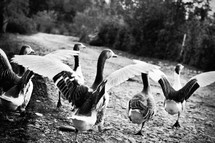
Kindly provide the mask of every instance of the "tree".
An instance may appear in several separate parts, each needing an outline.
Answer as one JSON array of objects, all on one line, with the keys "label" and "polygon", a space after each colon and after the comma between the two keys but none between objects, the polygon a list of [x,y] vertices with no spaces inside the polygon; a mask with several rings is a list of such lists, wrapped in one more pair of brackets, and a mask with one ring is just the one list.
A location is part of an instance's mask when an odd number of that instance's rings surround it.
[{"label": "tree", "polygon": [[8,22],[8,18],[6,16],[6,7],[7,3],[6,0],[0,0],[0,33],[5,33],[6,31],[6,27]]}]

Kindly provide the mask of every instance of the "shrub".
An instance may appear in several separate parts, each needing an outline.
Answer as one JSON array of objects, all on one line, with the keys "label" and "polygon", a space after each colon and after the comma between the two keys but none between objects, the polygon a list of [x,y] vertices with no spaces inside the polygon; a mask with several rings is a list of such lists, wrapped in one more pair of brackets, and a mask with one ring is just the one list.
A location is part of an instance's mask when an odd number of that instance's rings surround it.
[{"label": "shrub", "polygon": [[27,17],[23,16],[19,16],[19,17],[11,19],[10,19],[8,24],[7,27],[6,31],[9,32],[13,33],[26,34],[31,34],[36,32],[36,23],[31,19]]},{"label": "shrub", "polygon": [[55,24],[57,17],[57,13],[56,13],[53,11],[42,11],[38,12],[35,16],[34,14],[33,18],[35,21],[37,25],[37,30],[41,32],[45,32],[48,33],[52,32],[53,28],[57,27],[56,26]]},{"label": "shrub", "polygon": [[103,23],[100,28],[98,33],[96,39],[95,39],[89,43],[92,45],[101,46],[105,46],[112,47],[112,48],[124,51],[132,51],[132,49],[135,45],[135,41],[128,27],[121,20],[117,19],[118,20],[108,20],[108,21]]}]

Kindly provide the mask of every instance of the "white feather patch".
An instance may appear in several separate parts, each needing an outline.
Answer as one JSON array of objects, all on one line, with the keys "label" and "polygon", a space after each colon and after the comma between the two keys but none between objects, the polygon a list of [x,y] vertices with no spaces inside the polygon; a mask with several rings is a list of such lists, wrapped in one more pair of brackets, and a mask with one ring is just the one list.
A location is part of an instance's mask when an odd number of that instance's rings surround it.
[{"label": "white feather patch", "polygon": [[147,73],[152,70],[157,69],[157,67],[151,64],[139,63],[138,64],[134,64],[126,66],[114,72],[107,77],[106,90],[107,91],[114,86],[116,86],[122,83],[130,78],[135,77],[133,76],[141,75],[141,73]]},{"label": "white feather patch", "polygon": [[200,87],[203,87],[211,84],[215,82],[215,71],[211,71],[209,72],[205,72],[197,75],[191,78],[190,80],[195,79],[197,79],[197,83],[198,83]]},{"label": "white feather patch", "polygon": [[17,55],[16,54],[14,58],[12,58],[12,62],[16,63],[23,66],[36,73],[45,77],[47,77],[51,79],[57,74],[63,71],[68,71],[72,73],[73,74],[74,72],[69,66],[63,63],[58,60],[52,59],[45,56],[29,55],[23,55],[21,56]]},{"label": "white feather patch", "polygon": [[153,81],[158,82],[161,78],[163,76],[167,79],[166,75],[160,70],[158,69],[156,69],[154,70],[150,72],[149,71],[149,76]]},{"label": "white feather patch", "polygon": [[44,56],[49,59],[50,57],[50,59],[54,59],[62,61],[66,61],[72,58],[76,55],[79,55],[80,52],[79,51],[67,50],[57,50],[55,51],[50,53]]},{"label": "white feather patch", "polygon": [[[138,63],[148,65],[150,64],[149,63],[142,61],[134,59],[133,58],[133,62],[137,64],[140,64]],[[160,66],[155,65],[151,64],[149,65],[151,66],[153,66],[155,68],[160,69]]]}]

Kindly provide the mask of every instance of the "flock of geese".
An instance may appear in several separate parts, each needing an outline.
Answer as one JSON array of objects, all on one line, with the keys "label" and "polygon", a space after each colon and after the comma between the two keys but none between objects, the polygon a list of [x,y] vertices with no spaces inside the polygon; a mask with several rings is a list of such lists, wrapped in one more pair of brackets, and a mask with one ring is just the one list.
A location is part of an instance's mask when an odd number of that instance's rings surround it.
[{"label": "flock of geese", "polygon": [[[52,80],[59,90],[59,98],[57,106],[58,107],[62,106],[61,101],[61,95],[73,105],[73,115],[69,117],[72,121],[75,129],[74,131],[76,135],[74,141],[77,142],[77,138],[78,132],[86,131],[92,129],[93,126],[97,125],[99,131],[106,130],[103,126],[107,106],[109,102],[109,96],[108,92],[111,88],[120,84],[135,76],[142,76],[143,90],[136,94],[128,101],[127,114],[130,121],[135,124],[141,125],[140,129],[135,135],[142,135],[142,129],[147,121],[153,118],[153,116],[156,112],[156,105],[150,86],[149,78],[158,83],[162,89],[165,98],[164,103],[164,109],[171,115],[178,114],[178,117],[173,127],[180,127],[179,121],[180,115],[184,108],[186,100],[200,87],[206,86],[215,82],[215,71],[201,73],[193,77],[183,86],[180,81],[180,73],[183,68],[181,64],[176,65],[174,73],[174,83],[172,87],[166,76],[159,68],[161,67],[138,60],[133,60],[133,64],[128,65],[120,69],[115,71],[106,77],[103,76],[103,73],[106,60],[112,58],[116,58],[117,56],[111,49],[104,49],[101,53],[98,59],[96,76],[94,82],[90,87],[85,84],[84,79],[79,61],[80,53],[81,48],[85,47],[83,44],[79,43],[74,45],[73,50],[58,50],[50,53],[44,56],[35,55],[33,49],[29,46],[23,46],[20,51],[20,54],[15,56],[9,61],[4,51],[0,48],[0,108],[7,120],[8,118],[7,114],[12,111],[18,111],[25,114],[25,110],[30,100],[33,89],[33,84],[31,80],[35,73]],[[11,63],[16,63],[19,68],[20,73],[14,73]],[[70,62],[70,61],[74,56],[74,65],[73,69],[64,62]]]}]

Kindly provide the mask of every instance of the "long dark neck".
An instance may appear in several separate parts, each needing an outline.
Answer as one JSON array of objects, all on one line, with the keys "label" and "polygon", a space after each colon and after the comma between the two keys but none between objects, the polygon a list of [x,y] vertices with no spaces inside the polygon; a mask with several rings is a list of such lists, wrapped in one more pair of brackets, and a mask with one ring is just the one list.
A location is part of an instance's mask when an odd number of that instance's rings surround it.
[{"label": "long dark neck", "polygon": [[143,91],[148,93],[150,91],[150,87],[149,83],[148,74],[142,73],[141,76],[142,76],[143,86]]},{"label": "long dark neck", "polygon": [[92,86],[93,90],[94,89],[102,82],[103,78],[103,73],[105,62],[107,59],[107,57],[104,52],[102,52],[99,57],[98,59],[97,66],[97,70],[96,77]]},{"label": "long dark neck", "polygon": [[78,56],[74,56],[75,66],[74,64],[74,69],[72,70],[76,71],[79,66],[79,57]]}]

